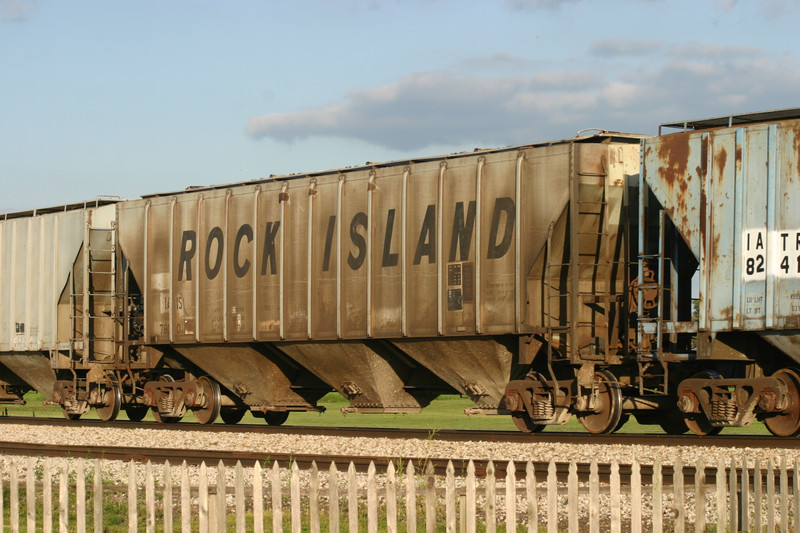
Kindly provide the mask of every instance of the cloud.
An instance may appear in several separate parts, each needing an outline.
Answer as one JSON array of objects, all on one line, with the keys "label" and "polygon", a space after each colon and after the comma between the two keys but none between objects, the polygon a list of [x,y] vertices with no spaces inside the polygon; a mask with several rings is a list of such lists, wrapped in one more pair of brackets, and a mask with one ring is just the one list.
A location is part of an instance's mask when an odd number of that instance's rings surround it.
[{"label": "cloud", "polygon": [[[660,60],[615,71],[599,66],[597,71],[538,72],[527,76],[478,76],[452,72],[433,72],[413,74],[393,83],[378,87],[350,91],[341,101],[298,112],[253,116],[246,127],[246,133],[255,139],[266,138],[291,143],[318,136],[360,140],[385,148],[401,151],[421,150],[433,145],[494,146],[542,141],[570,137],[578,130],[590,126],[619,131],[652,133],[660,122],[793,106],[800,91],[800,67],[795,60],[768,57],[758,50],[733,47],[687,46],[664,53]],[[626,43],[619,43],[619,49],[627,49]]]},{"label": "cloud", "polygon": [[38,0],[0,0],[0,12],[2,15],[2,19],[6,21],[16,21],[18,22],[27,20],[30,14],[38,8]]},{"label": "cloud", "polygon": [[463,62],[464,67],[470,69],[505,69],[510,68],[523,69],[527,69],[535,66],[536,62],[529,59],[518,57],[506,52],[497,52],[488,57],[471,58]]},{"label": "cloud", "polygon": [[612,39],[605,39],[592,42],[590,46],[590,53],[593,55],[606,58],[624,56],[640,56],[659,51],[663,47],[663,43],[659,41],[643,41]]}]

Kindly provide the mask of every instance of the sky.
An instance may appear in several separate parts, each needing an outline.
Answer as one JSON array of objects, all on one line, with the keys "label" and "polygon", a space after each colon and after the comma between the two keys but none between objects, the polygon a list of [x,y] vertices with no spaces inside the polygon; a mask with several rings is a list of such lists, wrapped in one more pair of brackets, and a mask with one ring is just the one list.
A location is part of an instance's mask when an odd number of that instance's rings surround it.
[{"label": "sky", "polygon": [[281,0],[269,1],[232,0],[0,0],[0,214],[92,200],[99,196],[131,197],[217,184],[393,160],[569,138],[586,128],[655,135],[660,123],[800,106],[800,2],[789,0]]}]

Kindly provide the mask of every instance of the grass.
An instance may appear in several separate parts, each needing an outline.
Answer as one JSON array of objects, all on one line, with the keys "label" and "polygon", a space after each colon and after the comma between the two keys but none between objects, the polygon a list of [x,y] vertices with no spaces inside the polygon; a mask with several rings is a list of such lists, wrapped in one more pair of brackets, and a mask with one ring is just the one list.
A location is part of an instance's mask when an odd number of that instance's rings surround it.
[{"label": "grass", "polygon": [[[329,393],[322,398],[319,404],[327,408],[325,412],[300,412],[292,413],[285,425],[344,427],[373,427],[429,429],[433,431],[447,429],[516,431],[516,427],[508,416],[498,416],[480,415],[466,416],[463,411],[473,405],[469,399],[456,395],[442,395],[419,413],[409,414],[364,414],[354,413],[343,415],[340,408],[348,406],[347,400],[338,393]],[[57,406],[43,404],[44,396],[35,392],[30,392],[24,396],[27,404],[0,406],[0,413],[12,416],[26,416],[62,418],[61,409]],[[724,428],[723,434],[741,434],[764,435],[769,434],[766,428],[761,422],[755,422],[746,428]],[[651,433],[662,431],[657,426],[639,425],[633,417],[618,432],[623,433]],[[585,431],[574,416],[567,424],[559,426],[548,426],[544,431],[551,432],[581,432]],[[263,420],[255,418],[248,412],[240,423],[247,424],[264,424]],[[186,423],[196,423],[193,413],[188,412],[182,421]],[[98,419],[96,412],[92,410],[83,417],[89,419]],[[128,419],[123,410],[118,417],[122,420]],[[153,421],[152,414],[148,413],[144,420]]]}]

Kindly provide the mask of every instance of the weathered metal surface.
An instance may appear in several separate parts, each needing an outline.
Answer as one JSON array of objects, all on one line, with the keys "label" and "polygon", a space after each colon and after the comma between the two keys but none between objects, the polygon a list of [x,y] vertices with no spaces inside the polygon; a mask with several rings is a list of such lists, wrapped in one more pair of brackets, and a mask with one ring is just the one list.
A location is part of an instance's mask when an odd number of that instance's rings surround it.
[{"label": "weathered metal surface", "polygon": [[[596,339],[609,337],[609,306],[625,292],[624,248],[622,244],[623,191],[629,177],[638,172],[638,136],[600,136],[568,141],[327,172],[151,198],[120,204],[119,243],[146,298],[144,343],[173,344],[189,358],[196,356],[182,345],[230,343],[269,343],[350,398],[355,409],[412,410],[424,406],[443,385],[439,380],[417,390],[408,389],[407,366],[390,353],[366,344],[321,342],[395,338],[401,354],[406,348],[405,338],[432,340],[408,345],[408,356],[455,389],[471,396],[479,407],[498,409],[506,382],[512,377],[517,345],[508,350],[491,338],[474,340],[476,335],[514,335],[570,322],[572,313],[591,326],[574,345],[594,345],[585,353],[600,358],[618,349],[618,341],[597,343]],[[578,215],[577,245],[579,255],[592,258],[560,272],[580,279],[575,286],[582,294],[601,289],[605,297],[587,299],[570,312],[545,314],[542,299],[557,298],[533,265],[546,259],[548,238],[564,251],[564,222],[571,194],[582,195],[574,209],[595,211]],[[464,342],[442,343],[438,337],[465,337]],[[560,230],[554,237],[549,228],[561,221]],[[209,371],[224,383],[222,371]]]},{"label": "weathered metal surface", "polygon": [[[664,208],[700,265],[698,281],[700,302],[699,329],[713,331],[744,330],[751,331],[797,329],[800,325],[800,211],[796,207],[800,202],[800,120],[674,134],[646,139],[643,143],[643,178]],[[800,350],[791,350],[793,356],[800,361]]]},{"label": "weathered metal surface", "polygon": [[391,342],[419,363],[446,382],[457,392],[470,398],[477,408],[496,409],[500,408],[505,386],[511,377],[519,374],[522,367],[514,355],[517,350],[518,339],[514,336],[494,338],[489,336],[460,339],[396,339]]},{"label": "weathered metal surface", "polygon": [[84,237],[83,226],[86,214],[83,209],[0,221],[0,248],[3,257],[0,263],[0,352],[49,350],[56,347],[56,306],[61,296]]},{"label": "weathered metal surface", "polygon": [[49,357],[41,352],[14,352],[0,354],[0,362],[31,387],[39,392],[49,399],[52,393],[55,381],[55,377],[50,366],[50,361]]},{"label": "weathered metal surface", "polygon": [[424,407],[441,392],[451,392],[442,382],[433,375],[404,358],[402,354],[383,341],[311,343],[279,343],[274,346],[327,383],[350,401],[349,412],[415,412]]},{"label": "weathered metal surface", "polygon": [[[568,196],[569,142],[504,150],[413,163],[332,172],[128,202],[120,206],[120,244],[146,294],[145,342],[187,343],[347,339],[517,333],[527,331],[542,317],[531,311],[526,278],[547,240],[549,225],[563,214]],[[620,189],[625,173],[636,173],[617,154],[635,162],[638,148],[633,138],[609,145],[602,136],[581,146],[578,166],[602,174],[606,165],[615,176],[610,186]],[[611,219],[619,213],[619,201],[615,199]]]},{"label": "weathered metal surface", "polygon": [[215,379],[243,403],[254,410],[313,410],[317,400],[330,390],[328,386],[316,379],[306,371],[279,354],[264,347],[259,350],[247,345],[226,345],[205,344],[192,346],[184,345],[174,347],[178,352]]}]

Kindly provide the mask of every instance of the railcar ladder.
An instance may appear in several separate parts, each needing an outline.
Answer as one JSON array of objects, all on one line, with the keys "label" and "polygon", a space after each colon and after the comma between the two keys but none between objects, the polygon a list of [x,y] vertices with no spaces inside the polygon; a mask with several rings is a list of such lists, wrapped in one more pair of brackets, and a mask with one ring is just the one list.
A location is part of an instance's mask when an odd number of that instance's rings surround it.
[{"label": "railcar ladder", "polygon": [[[661,366],[663,370],[663,382],[662,387],[664,391],[668,390],[668,366],[662,363],[664,348],[663,324],[664,320],[663,310],[665,293],[665,277],[669,264],[665,254],[665,213],[663,209],[659,211],[658,226],[658,245],[655,253],[647,253],[645,246],[646,240],[643,234],[647,229],[640,223],[640,251],[638,261],[638,270],[636,287],[637,337],[636,341],[637,361],[640,375],[644,375],[651,366]],[[656,294],[655,307],[647,307],[646,302],[649,298],[647,294]],[[639,392],[643,395],[646,391],[644,387],[644,381],[639,379]],[[651,276],[654,271],[656,276]],[[655,343],[654,347],[651,338]]]},{"label": "railcar ladder", "polygon": [[89,361],[113,361],[118,345],[117,333],[121,320],[119,315],[121,295],[117,291],[117,275],[116,228],[93,228],[87,222],[83,252],[82,290],[77,290],[73,279],[71,295],[72,323],[71,353],[76,348],[81,348],[83,355],[82,361],[84,365]]},{"label": "railcar ladder", "polygon": [[[607,314],[611,296],[610,292],[612,272],[616,262],[600,259],[607,256],[603,247],[608,245],[608,218],[607,173],[583,173],[576,170],[574,163],[574,143],[570,148],[570,180],[568,233],[566,237],[569,247],[568,262],[554,261],[552,251],[553,225],[548,232],[545,286],[546,295],[544,311],[548,342],[548,360],[573,360],[579,356],[583,359],[603,358],[604,354],[597,351],[595,342],[583,347],[577,344],[581,338],[600,338],[606,341],[599,351],[604,353],[608,348],[608,325],[599,323],[594,319],[581,321],[581,312],[586,305],[595,310],[599,307]],[[569,268],[568,278],[563,280],[564,268]],[[559,347],[554,355],[554,344]],[[586,288],[586,282],[590,282],[590,287]],[[583,288],[580,279],[583,274]]]}]

